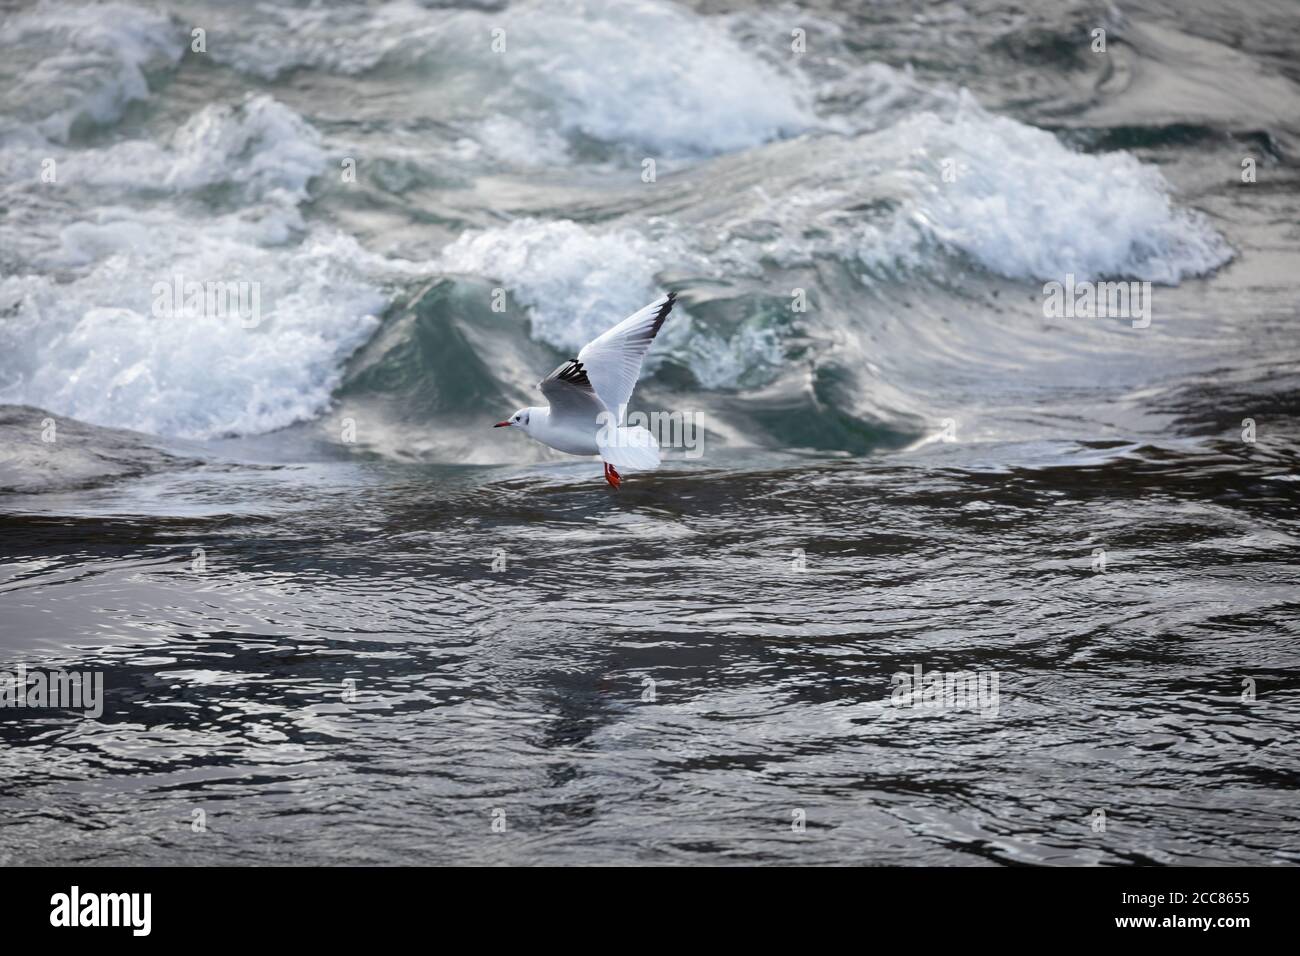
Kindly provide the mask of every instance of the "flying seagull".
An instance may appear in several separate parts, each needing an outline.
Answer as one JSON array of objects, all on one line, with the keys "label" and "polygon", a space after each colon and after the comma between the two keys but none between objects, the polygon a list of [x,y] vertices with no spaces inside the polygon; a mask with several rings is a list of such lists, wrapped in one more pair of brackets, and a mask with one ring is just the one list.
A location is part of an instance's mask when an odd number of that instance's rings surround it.
[{"label": "flying seagull", "polygon": [[540,383],[539,388],[550,403],[549,407],[525,407],[493,427],[516,427],[543,444],[572,455],[600,455],[604,463],[605,479],[617,490],[623,480],[617,468],[650,470],[660,464],[658,445],[653,435],[642,426],[625,427],[626,407],[639,376],[644,357],[673,308],[677,294],[670,292],[627,318],[592,341]]}]

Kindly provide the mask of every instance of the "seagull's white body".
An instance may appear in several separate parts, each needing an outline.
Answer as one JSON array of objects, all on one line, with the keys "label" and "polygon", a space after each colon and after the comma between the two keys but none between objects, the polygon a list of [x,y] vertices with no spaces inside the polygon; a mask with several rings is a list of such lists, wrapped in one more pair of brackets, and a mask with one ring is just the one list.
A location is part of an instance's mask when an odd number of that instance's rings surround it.
[{"label": "seagull's white body", "polygon": [[565,453],[575,455],[596,455],[601,453],[596,441],[597,427],[588,428],[562,418],[552,422],[551,411],[549,407],[530,407],[527,434],[543,444]]},{"label": "seagull's white body", "polygon": [[658,446],[652,434],[641,426],[628,427],[624,425],[627,404],[638,379],[645,354],[674,306],[675,294],[670,293],[633,314],[583,347],[575,358],[563,364],[538,385],[551,405],[521,409],[496,427],[519,427],[535,440],[562,452],[575,455],[600,455],[605,462],[605,478],[617,489],[622,481],[617,468],[652,469],[660,464]]}]

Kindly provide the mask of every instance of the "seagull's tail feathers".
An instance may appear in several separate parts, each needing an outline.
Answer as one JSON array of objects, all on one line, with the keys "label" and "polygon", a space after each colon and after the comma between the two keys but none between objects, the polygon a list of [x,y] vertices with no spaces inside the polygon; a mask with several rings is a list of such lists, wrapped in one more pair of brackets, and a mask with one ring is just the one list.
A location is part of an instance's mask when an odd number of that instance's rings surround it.
[{"label": "seagull's tail feathers", "polygon": [[597,438],[597,443],[602,459],[619,469],[642,470],[653,470],[660,465],[659,446],[653,434],[642,426],[622,427],[604,430]]}]

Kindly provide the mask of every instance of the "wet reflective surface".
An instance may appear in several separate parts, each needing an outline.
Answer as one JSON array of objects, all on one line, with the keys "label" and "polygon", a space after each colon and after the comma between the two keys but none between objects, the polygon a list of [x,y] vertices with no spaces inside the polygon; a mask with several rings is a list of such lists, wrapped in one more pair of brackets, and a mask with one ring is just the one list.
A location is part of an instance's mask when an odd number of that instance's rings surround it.
[{"label": "wet reflective surface", "polygon": [[[3,526],[11,556],[3,592],[6,641],[28,664],[103,671],[107,704],[100,721],[8,710],[3,725],[3,846],[11,862],[462,862],[1295,863],[1297,688],[1294,484],[1272,464],[1224,451],[1180,458],[1141,447],[1076,467],[964,470],[959,452],[901,460],[674,470],[609,493],[585,463],[503,478],[472,470],[340,466],[159,478],[148,497],[213,510],[209,515],[7,518]],[[895,706],[893,674],[924,670],[997,674],[997,699],[963,711]],[[102,491],[90,506],[107,513],[141,499]],[[262,513],[223,514],[222,500],[256,501]],[[55,634],[85,649],[75,654],[47,647]],[[206,833],[191,830],[195,809],[206,813]]]},{"label": "wet reflective surface", "polygon": [[[0,706],[0,864],[699,863],[1054,865],[1300,864],[1300,390],[1297,12],[1293,3],[1061,3],[1033,10],[1002,2],[761,5],[616,1],[446,5],[179,3],[167,9],[6,4],[0,39],[0,234],[0,672],[78,670],[103,677],[103,714]],[[701,421],[702,446],[670,448],[664,469],[606,488],[598,462],[557,457],[492,422],[538,399],[534,384],[590,337],[667,289],[680,295],[632,403]],[[1044,285],[1070,276],[1152,282],[1149,320],[1049,315]],[[265,315],[250,326],[152,299],[155,280],[256,280]],[[209,53],[187,52],[189,23],[210,24]],[[45,157],[63,172],[41,192],[30,185]],[[509,41],[499,56],[487,44],[501,22]]]}]

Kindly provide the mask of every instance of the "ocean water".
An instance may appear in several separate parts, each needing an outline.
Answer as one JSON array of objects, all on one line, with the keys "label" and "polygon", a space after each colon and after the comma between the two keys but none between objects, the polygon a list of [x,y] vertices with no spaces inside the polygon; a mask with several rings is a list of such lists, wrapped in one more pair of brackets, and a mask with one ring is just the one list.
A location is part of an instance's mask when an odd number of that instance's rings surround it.
[{"label": "ocean water", "polygon": [[[1294,865],[1300,862],[1300,169],[1300,8],[1284,0],[1021,3],[661,2],[3,2],[0,38],[0,698],[18,670],[96,675],[103,712],[0,705],[0,863]],[[671,415],[664,468],[607,488],[598,461],[560,456],[492,423],[541,400],[535,383],[587,341],[667,289],[680,296],[633,398],[633,409]],[[1131,311],[1053,312],[1050,289],[1133,282]],[[233,308],[186,290],[237,289]]]}]

